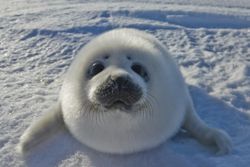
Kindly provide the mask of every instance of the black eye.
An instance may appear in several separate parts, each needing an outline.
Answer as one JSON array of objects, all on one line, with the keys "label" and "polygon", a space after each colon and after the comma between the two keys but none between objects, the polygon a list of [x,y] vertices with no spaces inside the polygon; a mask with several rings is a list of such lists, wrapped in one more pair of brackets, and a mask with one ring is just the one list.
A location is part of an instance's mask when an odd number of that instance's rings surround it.
[{"label": "black eye", "polygon": [[141,65],[137,63],[136,63],[132,65],[131,68],[134,72],[141,76],[146,82],[149,81],[149,77],[147,73],[145,68]]},{"label": "black eye", "polygon": [[88,77],[89,79],[93,77],[99,73],[104,70],[105,67],[104,66],[101,62],[96,62],[92,64],[91,64],[88,70]]}]

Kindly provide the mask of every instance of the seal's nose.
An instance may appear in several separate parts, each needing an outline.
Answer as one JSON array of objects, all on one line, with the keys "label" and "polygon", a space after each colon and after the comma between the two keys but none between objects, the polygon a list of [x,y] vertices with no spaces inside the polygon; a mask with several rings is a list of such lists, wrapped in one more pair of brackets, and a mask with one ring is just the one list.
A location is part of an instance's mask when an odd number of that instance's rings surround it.
[{"label": "seal's nose", "polygon": [[101,104],[102,104],[107,108],[118,107],[125,107],[126,109],[127,110],[142,97],[143,93],[142,88],[132,80],[132,78],[127,74],[122,73],[124,74],[118,73],[120,74],[116,74],[110,75],[104,83],[100,85],[96,92],[96,97],[100,103]]},{"label": "seal's nose", "polygon": [[116,84],[120,86],[126,83],[127,81],[128,83],[129,77],[126,75],[119,75],[114,77],[113,76],[113,80],[117,83]]}]

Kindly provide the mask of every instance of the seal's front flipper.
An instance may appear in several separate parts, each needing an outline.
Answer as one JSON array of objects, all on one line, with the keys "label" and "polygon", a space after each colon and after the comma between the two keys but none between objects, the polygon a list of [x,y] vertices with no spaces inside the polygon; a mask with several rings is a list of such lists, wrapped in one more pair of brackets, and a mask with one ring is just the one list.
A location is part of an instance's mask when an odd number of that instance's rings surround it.
[{"label": "seal's front flipper", "polygon": [[226,154],[230,152],[232,149],[232,143],[230,138],[227,133],[222,130],[215,128],[210,127],[203,122],[196,113],[192,105],[188,109],[184,122],[183,128],[187,130],[189,132],[195,137],[202,143],[210,145],[215,145],[217,148],[218,149],[217,154],[220,155]]},{"label": "seal's front flipper", "polygon": [[54,134],[60,130],[63,129],[64,125],[62,115],[60,103],[58,102],[55,106],[51,108],[49,112],[48,112],[36,121],[33,122],[30,127],[26,130],[22,136],[21,136],[19,145],[18,146],[18,151],[22,153],[25,153],[32,149],[34,147],[41,143],[43,141],[50,136]]}]

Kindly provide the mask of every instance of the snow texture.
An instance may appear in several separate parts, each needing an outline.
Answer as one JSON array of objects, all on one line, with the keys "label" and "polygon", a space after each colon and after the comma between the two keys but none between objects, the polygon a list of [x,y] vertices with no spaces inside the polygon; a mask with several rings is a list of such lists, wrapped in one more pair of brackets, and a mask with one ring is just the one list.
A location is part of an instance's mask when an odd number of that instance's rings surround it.
[{"label": "snow texture", "polygon": [[[11,0],[7,1],[1,0],[0,4],[0,87],[1,91],[0,102],[0,166],[5,167],[25,166],[38,167],[50,167],[54,166],[67,167],[79,166],[90,167],[130,167],[134,166],[149,167],[181,167],[185,166],[192,167],[233,167],[237,166],[248,167],[250,163],[250,31],[250,0],[212,0],[208,1],[198,0],[187,1],[183,0],[131,1],[109,1],[57,0],[52,1],[46,0]],[[60,132],[38,147],[28,157],[21,157],[15,150],[20,136],[31,123],[47,111],[50,106],[56,101],[64,74],[72,60],[81,47],[97,35],[105,31],[121,27],[127,27],[140,29],[151,33],[164,43],[172,54],[179,65],[189,87],[198,113],[210,126],[221,128],[228,132],[232,138],[234,146],[233,152],[224,156],[215,156],[214,150],[202,145],[186,133],[180,132],[172,139],[152,150],[130,155],[110,155],[96,152],[80,144],[67,132]]]}]

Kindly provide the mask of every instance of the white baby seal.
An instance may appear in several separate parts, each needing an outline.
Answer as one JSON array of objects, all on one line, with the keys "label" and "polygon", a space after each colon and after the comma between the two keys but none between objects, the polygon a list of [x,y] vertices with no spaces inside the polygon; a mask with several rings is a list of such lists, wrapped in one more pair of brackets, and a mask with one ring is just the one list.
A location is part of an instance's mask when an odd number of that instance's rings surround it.
[{"label": "white baby seal", "polygon": [[20,149],[25,152],[62,127],[66,127],[73,136],[82,143],[94,149],[102,152],[123,154],[136,152],[152,148],[164,142],[171,137],[182,127],[189,132],[201,142],[204,143],[217,146],[219,154],[223,154],[228,153],[231,149],[231,143],[230,138],[224,131],[209,127],[199,118],[194,109],[192,100],[183,78],[177,66],[164,46],[154,37],[141,31],[132,29],[116,29],[103,34],[99,36],[90,42],[80,51],[71,65],[67,73],[61,89],[59,100],[52,110],[26,130],[20,141]]}]

